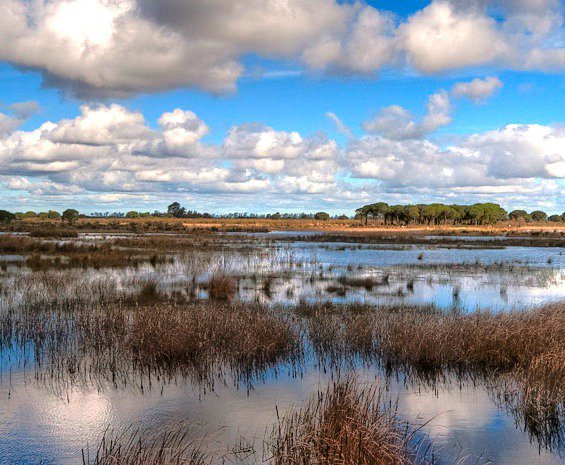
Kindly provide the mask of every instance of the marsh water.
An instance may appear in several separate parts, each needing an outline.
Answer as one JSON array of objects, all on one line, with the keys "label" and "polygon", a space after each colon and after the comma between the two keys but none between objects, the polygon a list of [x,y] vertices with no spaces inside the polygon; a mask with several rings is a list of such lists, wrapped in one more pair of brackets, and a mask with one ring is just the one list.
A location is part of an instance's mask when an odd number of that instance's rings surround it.
[{"label": "marsh water", "polygon": [[[483,384],[449,378],[431,385],[397,376],[385,377],[379,368],[360,360],[344,361],[339,368],[327,366],[311,354],[298,367],[282,364],[242,384],[227,376],[210,388],[180,377],[158,382],[142,381],[118,388],[111,383],[72,385],[56,390],[38,374],[30,351],[0,346],[0,464],[81,464],[84,451],[93,450],[105,431],[133,425],[158,431],[180,421],[187,423],[194,438],[206,438],[207,446],[225,456],[226,463],[262,463],[261,447],[279,415],[302,404],[343,372],[355,372],[358,382],[382,384],[392,402],[398,402],[398,416],[419,428],[423,449],[430,443],[436,463],[550,464],[565,464],[565,450],[562,430],[553,431],[550,439],[533,431],[502,404]],[[192,291],[199,300],[208,298],[204,283],[211,274],[220,271],[237,277],[237,299],[283,307],[302,302],[361,302],[380,305],[433,305],[447,311],[471,312],[483,309],[498,311],[517,311],[565,299],[565,249],[556,247],[489,246],[454,247],[447,239],[445,244],[389,244],[317,241],[314,236],[303,242],[288,239],[299,232],[285,234],[217,235],[222,244],[221,251],[172,253],[168,262],[157,266],[147,263],[135,267],[70,270],[74,278],[67,283],[66,292],[79,292],[103,282],[117,292],[129,293],[130,288],[152,279],[164,293]],[[2,309],[27,303],[26,285],[33,281],[35,272],[18,263],[23,258],[13,255],[3,257],[6,264],[0,276]],[[92,242],[110,240],[113,236],[85,235],[68,241]],[[50,288],[45,277],[41,284],[34,283],[40,293],[60,292],[60,288]],[[66,272],[54,270],[51,279]]]}]

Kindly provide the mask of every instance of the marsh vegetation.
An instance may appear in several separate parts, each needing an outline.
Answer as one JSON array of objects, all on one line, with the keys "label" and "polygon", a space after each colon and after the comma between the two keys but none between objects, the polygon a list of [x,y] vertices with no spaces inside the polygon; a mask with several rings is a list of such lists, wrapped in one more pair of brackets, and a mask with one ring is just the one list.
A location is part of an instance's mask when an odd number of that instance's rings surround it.
[{"label": "marsh vegetation", "polygon": [[[563,451],[563,423],[565,416],[565,309],[563,302],[565,257],[558,247],[492,246],[453,247],[451,238],[373,243],[328,240],[313,235],[277,237],[241,234],[218,235],[202,231],[191,235],[156,235],[68,234],[1,235],[0,305],[1,394],[13,403],[21,391],[32,390],[41,402],[71,402],[77,392],[126,396],[142,406],[145,396],[159,395],[153,408],[168,404],[167,391],[188,389],[197,393],[197,405],[209,402],[210,408],[223,409],[222,396],[235,396],[242,402],[268,386],[281,390],[277,401],[264,402],[262,421],[218,427],[220,440],[204,440],[202,422],[186,414],[181,427],[172,425],[164,409],[155,425],[161,434],[147,434],[149,426],[134,416],[95,425],[88,448],[82,435],[61,461],[77,463],[85,450],[84,463],[250,463],[291,464],[487,463],[497,437],[471,450],[450,451],[448,440],[431,434],[436,415],[414,416],[402,400],[410,391],[440,397],[454,389],[486,392],[493,411],[505,418],[504,429],[518,434],[514,441],[549,463],[557,463]],[[10,438],[1,447],[15,450],[18,458],[17,445]],[[249,433],[255,438],[247,447],[240,446]],[[476,307],[486,297],[493,305]],[[46,460],[55,452],[47,443]],[[301,387],[287,401],[293,385]],[[203,430],[214,433],[213,421]],[[467,425],[464,434],[473,434],[472,425]]]}]

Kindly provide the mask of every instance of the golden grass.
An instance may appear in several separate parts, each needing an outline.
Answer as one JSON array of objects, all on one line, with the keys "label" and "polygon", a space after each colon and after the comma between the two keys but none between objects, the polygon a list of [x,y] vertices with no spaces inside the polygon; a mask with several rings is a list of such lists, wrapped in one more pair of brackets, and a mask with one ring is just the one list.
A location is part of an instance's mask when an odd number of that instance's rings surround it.
[{"label": "golden grass", "polygon": [[[550,223],[546,222],[521,224],[513,221],[508,221],[486,226],[458,226],[450,225],[432,226],[414,225],[402,226],[382,225],[375,221],[369,220],[369,225],[364,225],[357,219],[319,221],[312,219],[223,219],[215,218],[211,219],[155,218],[80,218],[72,228],[83,231],[180,232],[193,230],[208,231],[256,231],[289,230],[345,231],[363,233],[373,233],[378,232],[408,234],[456,234],[479,235],[518,234],[541,233],[548,234],[554,232],[561,234],[565,233],[565,223]],[[60,220],[49,220],[33,218],[27,218],[14,223],[9,227],[13,230],[29,231],[36,229],[60,229],[62,225]]]},{"label": "golden grass", "polygon": [[38,377],[47,379],[54,387],[95,382],[111,381],[115,386],[130,383],[133,375],[156,375],[164,381],[180,376],[186,376],[211,387],[217,378],[225,378],[228,374],[237,382],[247,382],[267,369],[280,363],[295,363],[302,353],[299,330],[289,320],[276,315],[264,306],[221,302],[165,302],[157,287],[148,285],[140,290],[141,297],[116,303],[87,304],[71,297],[63,302],[28,305],[20,311],[0,313],[0,349],[4,350],[19,347],[33,347]]},{"label": "golden grass", "polygon": [[203,287],[208,290],[208,292],[210,299],[215,300],[231,301],[236,295],[238,291],[238,281],[233,277],[223,273],[215,272]]},{"label": "golden grass", "polygon": [[[492,313],[484,310],[466,314],[460,313],[446,313],[439,311],[425,311],[381,312],[374,325],[378,351],[381,357],[388,362],[413,368],[417,370],[446,369],[467,371],[471,370],[480,373],[517,371],[528,373],[531,367],[541,373],[542,366],[553,365],[565,349],[565,304],[552,304],[535,310]],[[565,375],[565,365],[563,365],[561,375]]]},{"label": "golden grass", "polygon": [[131,352],[134,362],[143,366],[166,369],[184,367],[207,368],[212,364],[219,362],[243,373],[251,373],[259,371],[291,356],[297,355],[299,351],[298,335],[289,322],[272,314],[264,307],[251,304],[231,304],[213,303],[172,305],[167,302],[141,308],[131,314],[131,325],[125,338],[125,344]]},{"label": "golden grass", "polygon": [[281,419],[274,430],[271,445],[272,459],[268,462],[273,465],[405,465],[415,463],[414,452],[409,443],[406,427],[397,421],[395,409],[384,407],[383,393],[373,387],[363,389],[357,386],[354,378],[332,383],[325,392],[313,397],[303,409],[290,413]]}]

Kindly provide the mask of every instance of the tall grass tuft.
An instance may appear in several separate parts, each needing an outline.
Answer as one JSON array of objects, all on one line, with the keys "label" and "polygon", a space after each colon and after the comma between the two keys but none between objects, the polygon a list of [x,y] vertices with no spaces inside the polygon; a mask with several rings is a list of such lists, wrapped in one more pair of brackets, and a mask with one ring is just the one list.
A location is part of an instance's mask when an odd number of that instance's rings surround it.
[{"label": "tall grass tuft", "polygon": [[160,435],[151,434],[147,431],[135,430],[131,426],[120,432],[106,431],[93,458],[91,458],[88,450],[82,450],[82,465],[211,465],[211,459],[203,450],[203,445],[199,442],[189,440],[187,436],[189,430],[185,427],[181,425],[171,429]]},{"label": "tall grass tuft", "polygon": [[209,296],[212,300],[231,301],[236,295],[238,291],[238,283],[234,277],[223,273],[215,272],[204,287],[208,289]]},{"label": "tall grass tuft", "polygon": [[324,393],[318,393],[303,409],[289,414],[280,419],[273,432],[271,444],[271,465],[405,465],[415,463],[414,454],[406,428],[396,418],[396,413],[394,408],[384,406],[383,392],[375,388],[359,389],[353,378],[343,381],[334,382]]}]

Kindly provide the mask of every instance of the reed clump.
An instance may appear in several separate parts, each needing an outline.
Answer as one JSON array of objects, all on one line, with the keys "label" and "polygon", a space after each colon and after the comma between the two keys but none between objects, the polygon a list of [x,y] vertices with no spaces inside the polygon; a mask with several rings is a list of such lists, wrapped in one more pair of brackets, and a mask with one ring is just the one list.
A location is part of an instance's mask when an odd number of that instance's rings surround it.
[{"label": "reed clump", "polygon": [[132,300],[127,298],[117,302],[99,303],[68,299],[64,301],[29,303],[20,310],[0,313],[0,349],[32,348],[38,378],[49,379],[51,384],[65,386],[76,384],[110,382],[115,385],[127,384],[138,375],[155,375],[164,382],[182,375],[211,387],[216,379],[230,375],[236,381],[248,382],[268,368],[281,363],[296,363],[303,352],[300,332],[290,320],[274,314],[266,306],[206,301],[188,302],[166,301],[154,283],[150,282],[141,288],[138,296]]},{"label": "reed clump", "polygon": [[[424,311],[416,309],[399,312],[381,312],[375,322],[375,336],[380,357],[390,363],[412,367],[417,370],[449,369],[459,371],[472,371],[478,373],[509,372],[524,373],[524,379],[528,379],[534,372],[538,374],[551,373],[552,377],[540,376],[550,382],[554,379],[562,379],[565,374],[565,364],[557,364],[565,349],[565,305],[561,303],[527,311],[516,311],[496,313],[481,311],[465,314],[456,312]],[[552,392],[560,392],[552,388]]]},{"label": "reed clump", "polygon": [[201,441],[189,440],[188,435],[189,429],[182,424],[169,429],[163,434],[156,435],[139,429],[135,430],[131,426],[122,431],[106,431],[99,444],[95,454],[91,459],[89,449],[82,451],[82,465],[206,465],[211,464],[211,458],[204,451],[204,446]]},{"label": "reed clump", "polygon": [[333,383],[325,392],[319,393],[302,409],[296,412],[292,412],[280,419],[273,432],[271,444],[271,465],[406,465],[416,463],[415,456],[406,427],[397,420],[395,409],[384,405],[383,392],[373,388],[359,388],[353,378]]},{"label": "reed clump", "polygon": [[359,288],[363,288],[368,291],[370,291],[375,287],[381,285],[388,284],[388,278],[384,278],[378,281],[375,277],[369,276],[364,277],[346,276],[342,276],[338,278],[338,282],[342,285],[348,287]]},{"label": "reed clump", "polygon": [[332,360],[352,356],[374,361],[389,372],[401,371],[413,380],[434,383],[454,374],[458,379],[483,380],[501,403],[525,421],[527,428],[534,431],[547,431],[546,437],[558,432],[565,408],[565,305],[561,302],[530,310],[494,313],[486,311],[478,311],[471,313],[445,312],[433,307],[374,307],[359,305],[329,305],[305,306],[298,311],[307,321],[309,338],[318,356]]},{"label": "reed clump", "polygon": [[238,285],[237,281],[234,277],[224,273],[216,272],[215,271],[203,287],[208,290],[208,294],[211,300],[230,301],[236,296],[238,290]]},{"label": "reed clump", "polygon": [[126,343],[132,354],[135,363],[142,366],[169,369],[173,368],[193,367],[197,369],[206,369],[215,364],[226,365],[242,373],[249,374],[298,355],[300,348],[299,335],[289,322],[272,314],[265,307],[257,305],[217,303],[205,302],[206,303],[173,305],[166,303],[148,306],[133,313],[130,331],[126,339]]}]

